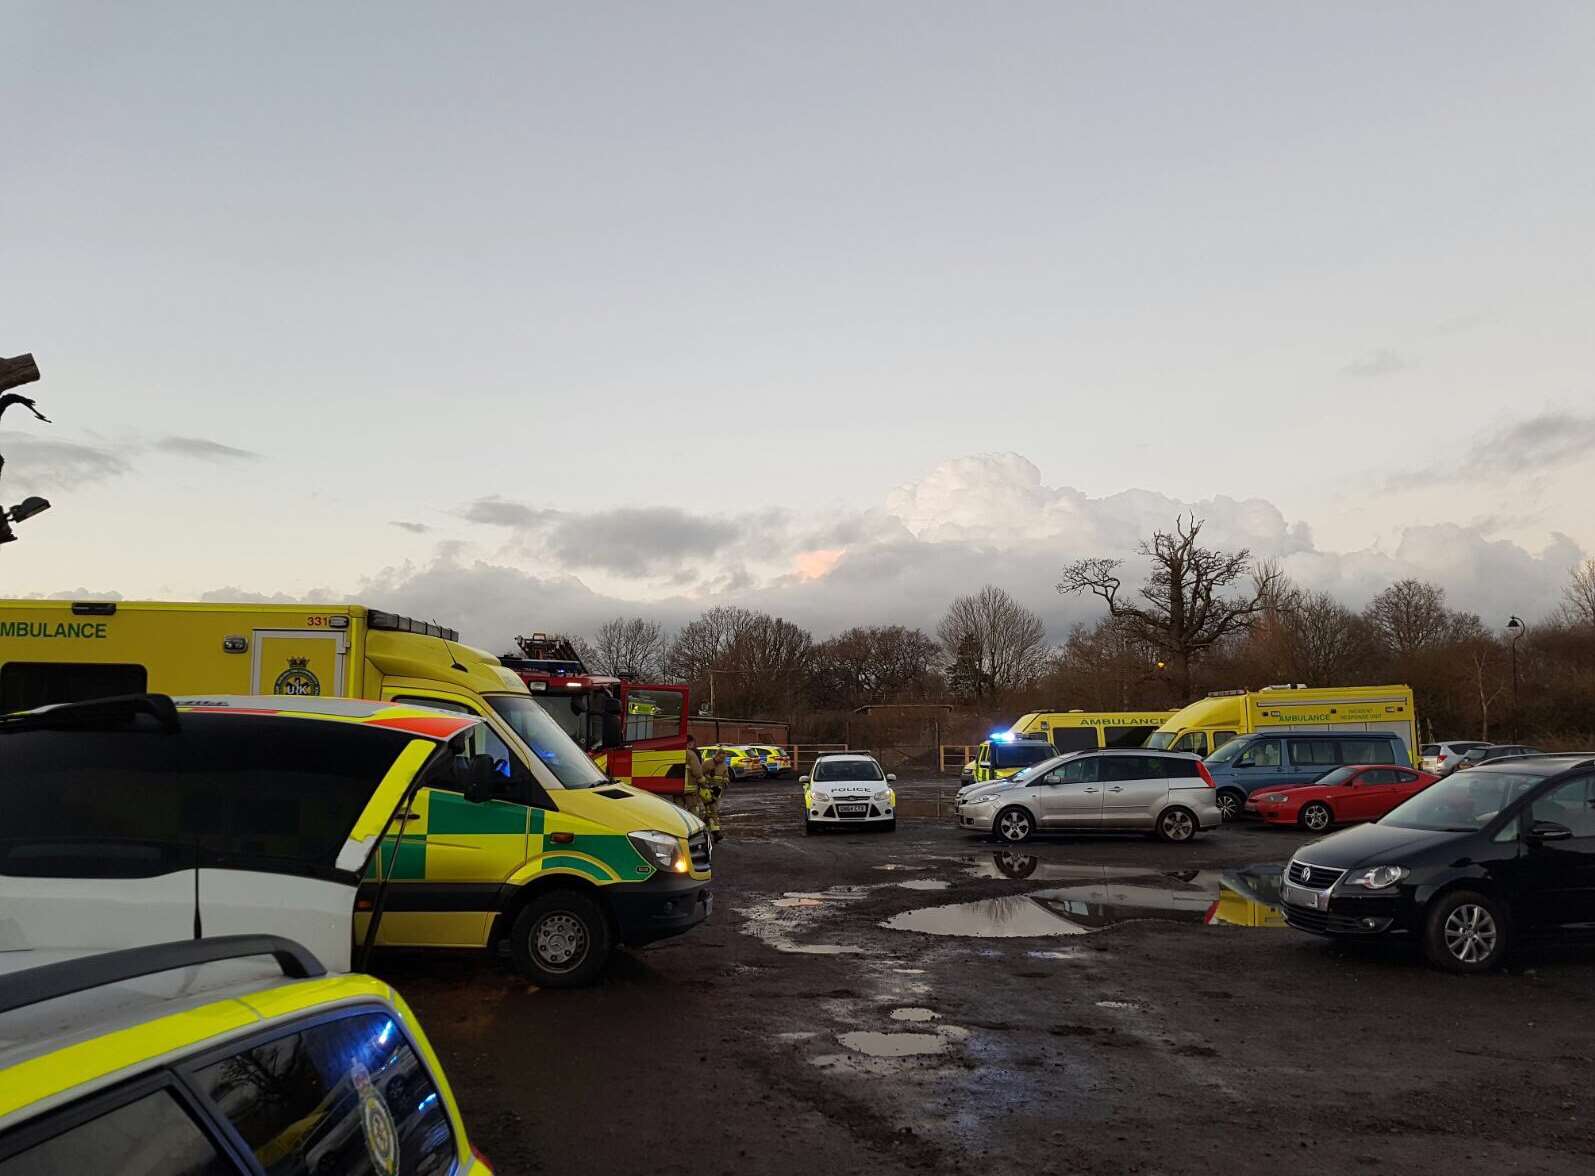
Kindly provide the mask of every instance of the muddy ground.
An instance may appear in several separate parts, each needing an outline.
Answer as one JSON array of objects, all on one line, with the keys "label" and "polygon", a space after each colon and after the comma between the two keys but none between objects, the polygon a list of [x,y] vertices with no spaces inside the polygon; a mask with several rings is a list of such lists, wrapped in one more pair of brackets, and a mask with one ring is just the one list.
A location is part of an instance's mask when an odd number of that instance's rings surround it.
[{"label": "muddy ground", "polygon": [[1305,838],[1255,826],[1227,827],[1180,848],[1131,837],[1049,838],[1010,855],[933,815],[949,782],[902,783],[906,816],[895,833],[804,836],[794,782],[739,786],[726,805],[728,837],[717,853],[714,919],[687,936],[621,956],[601,987],[579,992],[539,991],[483,959],[389,955],[377,966],[415,1005],[447,1068],[475,1141],[503,1173],[648,1173],[660,1176],[1010,1170],[1167,1173],[1322,1171],[1590,1172],[1595,1165],[1595,948],[1568,947],[1529,954],[1504,974],[1458,979],[1426,969],[1411,949],[1392,944],[1348,952],[1280,926],[1267,904],[1275,870]]}]

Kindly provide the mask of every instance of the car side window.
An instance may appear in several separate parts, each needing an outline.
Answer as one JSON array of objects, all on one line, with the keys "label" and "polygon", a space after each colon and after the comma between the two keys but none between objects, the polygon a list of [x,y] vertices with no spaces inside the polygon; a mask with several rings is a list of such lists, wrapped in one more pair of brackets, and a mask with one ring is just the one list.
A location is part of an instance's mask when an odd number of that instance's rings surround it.
[{"label": "car side window", "polygon": [[1245,750],[1239,762],[1258,767],[1276,768],[1282,766],[1282,751],[1281,742],[1278,738],[1258,740]]},{"label": "car side window", "polygon": [[1291,761],[1295,765],[1327,767],[1336,765],[1342,762],[1337,741],[1331,740],[1311,740],[1293,739],[1290,744]]},{"label": "car side window", "polygon": [[1148,757],[1136,756],[1110,756],[1102,758],[1101,779],[1106,782],[1133,781],[1164,778],[1159,763],[1149,762]]},{"label": "car side window", "polygon": [[1102,757],[1084,757],[1069,761],[1050,772],[1046,778],[1048,783],[1059,784],[1090,783],[1095,782],[1099,779],[1099,767]]},{"label": "car side window", "polygon": [[[1212,735],[1213,747],[1215,751],[1220,747],[1237,737],[1237,732],[1228,730],[1214,731]],[[1201,753],[1202,749],[1198,748],[1188,749],[1181,748],[1180,750],[1195,750]]]},{"label": "car side window", "polygon": [[1530,827],[1535,823],[1548,822],[1568,828],[1575,838],[1595,838],[1595,775],[1569,781],[1533,801],[1531,808]]},{"label": "car side window", "polygon": [[[1178,739],[1171,750],[1193,752],[1199,755],[1207,755],[1207,732],[1200,730],[1188,731]],[[1249,750],[1247,755],[1252,754]]]},{"label": "car side window", "polygon": [[191,1076],[237,1130],[263,1167],[274,1176],[430,1176],[452,1169],[457,1151],[448,1116],[432,1077],[390,1013],[371,1011],[313,1024],[237,1051],[197,1069]]},{"label": "car side window", "polygon": [[[167,1089],[160,1089],[89,1119],[0,1160],[0,1176],[28,1176],[115,1171],[126,1176],[155,1176],[166,1173],[181,1173],[185,1176],[233,1176],[239,1170],[217,1148]],[[77,1112],[75,1105],[60,1112],[64,1118]]]},{"label": "car side window", "polygon": [[1361,774],[1358,779],[1359,784],[1371,786],[1388,785],[1396,783],[1400,778],[1395,771],[1388,769],[1372,769]]}]

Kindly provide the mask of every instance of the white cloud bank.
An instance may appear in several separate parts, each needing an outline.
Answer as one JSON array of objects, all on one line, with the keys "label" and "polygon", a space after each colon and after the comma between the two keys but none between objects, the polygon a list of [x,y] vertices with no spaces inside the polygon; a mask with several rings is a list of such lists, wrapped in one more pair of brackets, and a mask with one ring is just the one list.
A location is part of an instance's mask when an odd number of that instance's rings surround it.
[{"label": "white cloud bank", "polygon": [[1571,538],[1559,534],[1539,553],[1492,535],[1486,527],[1446,523],[1405,527],[1391,545],[1344,552],[1319,550],[1306,523],[1290,523],[1275,505],[1261,498],[1182,501],[1154,492],[1134,489],[1094,499],[1075,488],[1046,486],[1036,465],[1014,452],[963,457],[943,462],[918,481],[896,488],[879,507],[823,518],[780,512],[699,516],[676,510],[573,512],[494,500],[464,505],[460,517],[475,524],[473,541],[442,545],[432,563],[388,568],[358,586],[357,597],[423,617],[445,619],[478,645],[505,649],[514,635],[534,628],[586,631],[616,613],[643,613],[675,626],[713,604],[732,603],[773,611],[825,634],[853,624],[892,622],[932,627],[952,597],[991,581],[1006,588],[1044,617],[1054,638],[1073,622],[1100,615],[1096,601],[1058,596],[1053,586],[1065,561],[1087,555],[1133,556],[1140,540],[1184,512],[1206,520],[1205,542],[1277,560],[1294,579],[1358,606],[1393,580],[1411,575],[1443,585],[1453,606],[1478,611],[1490,624],[1513,613],[1533,616],[1554,608],[1570,570],[1585,555]]}]

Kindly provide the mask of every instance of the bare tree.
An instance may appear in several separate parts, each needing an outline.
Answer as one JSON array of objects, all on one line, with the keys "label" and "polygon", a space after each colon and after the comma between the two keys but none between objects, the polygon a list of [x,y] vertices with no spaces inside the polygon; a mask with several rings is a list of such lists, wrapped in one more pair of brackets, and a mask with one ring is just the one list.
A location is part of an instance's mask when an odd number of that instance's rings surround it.
[{"label": "bare tree", "polygon": [[598,673],[613,675],[627,674],[644,679],[658,678],[663,670],[665,643],[660,624],[638,617],[628,618],[616,617],[599,626],[591,644],[593,658],[589,663]]},{"label": "bare tree", "polygon": [[1573,570],[1569,583],[1563,591],[1569,618],[1573,623],[1595,626],[1595,559],[1588,559]]},{"label": "bare tree", "polygon": [[1164,652],[1171,667],[1171,680],[1180,698],[1191,697],[1193,661],[1227,637],[1247,629],[1272,598],[1277,571],[1259,567],[1249,593],[1227,596],[1222,593],[1252,570],[1252,557],[1248,549],[1232,553],[1201,547],[1197,541],[1205,521],[1192,516],[1188,521],[1179,517],[1173,532],[1156,531],[1150,541],[1142,541],[1137,550],[1151,561],[1151,572],[1138,594],[1143,604],[1122,599],[1123,582],[1118,573],[1124,561],[1099,557],[1076,560],[1064,568],[1057,590],[1066,594],[1089,592],[1104,600],[1113,619],[1132,637]]},{"label": "bare tree", "polygon": [[1033,681],[1046,665],[1045,627],[1037,614],[1022,605],[1003,589],[988,584],[975,594],[955,598],[937,629],[939,639],[954,667],[954,677],[958,687],[976,699],[999,696],[1004,692]]},{"label": "bare tree", "polygon": [[941,652],[936,642],[922,631],[896,625],[851,628],[815,646],[810,690],[817,704],[856,706],[873,702],[898,701],[925,696],[936,681]]},{"label": "bare tree", "polygon": [[1487,678],[1492,677],[1492,668],[1499,674],[1498,667],[1492,667],[1492,653],[1498,652],[1494,644],[1486,640],[1474,642],[1470,651],[1470,658],[1474,667],[1474,675],[1480,714],[1479,738],[1487,742],[1490,737],[1490,706],[1503,692],[1504,686],[1497,676],[1493,686],[1487,683]]},{"label": "bare tree", "polygon": [[1409,578],[1396,582],[1378,594],[1365,609],[1363,614],[1384,647],[1399,658],[1482,633],[1482,626],[1476,616],[1451,611],[1446,605],[1444,590],[1435,585]]},{"label": "bare tree", "polygon": [[689,683],[695,696],[713,701],[718,712],[745,712],[789,707],[801,693],[813,646],[811,634],[784,619],[734,606],[716,606],[682,628],[671,645],[665,662],[672,674]]}]

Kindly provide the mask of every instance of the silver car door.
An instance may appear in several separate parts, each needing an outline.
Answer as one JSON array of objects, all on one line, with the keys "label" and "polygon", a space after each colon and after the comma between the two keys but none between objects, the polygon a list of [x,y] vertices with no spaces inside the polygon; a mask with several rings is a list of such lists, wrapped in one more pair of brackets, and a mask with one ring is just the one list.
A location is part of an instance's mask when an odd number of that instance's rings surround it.
[{"label": "silver car door", "polygon": [[1044,828],[1070,827],[1100,824],[1103,796],[1098,778],[1099,756],[1084,756],[1069,761],[1050,772],[1029,790],[1034,795],[1039,825]]},{"label": "silver car door", "polygon": [[1168,785],[1161,760],[1155,757],[1136,755],[1107,755],[1102,757],[1101,784],[1103,791],[1102,825],[1126,828],[1149,828],[1167,795]]}]

